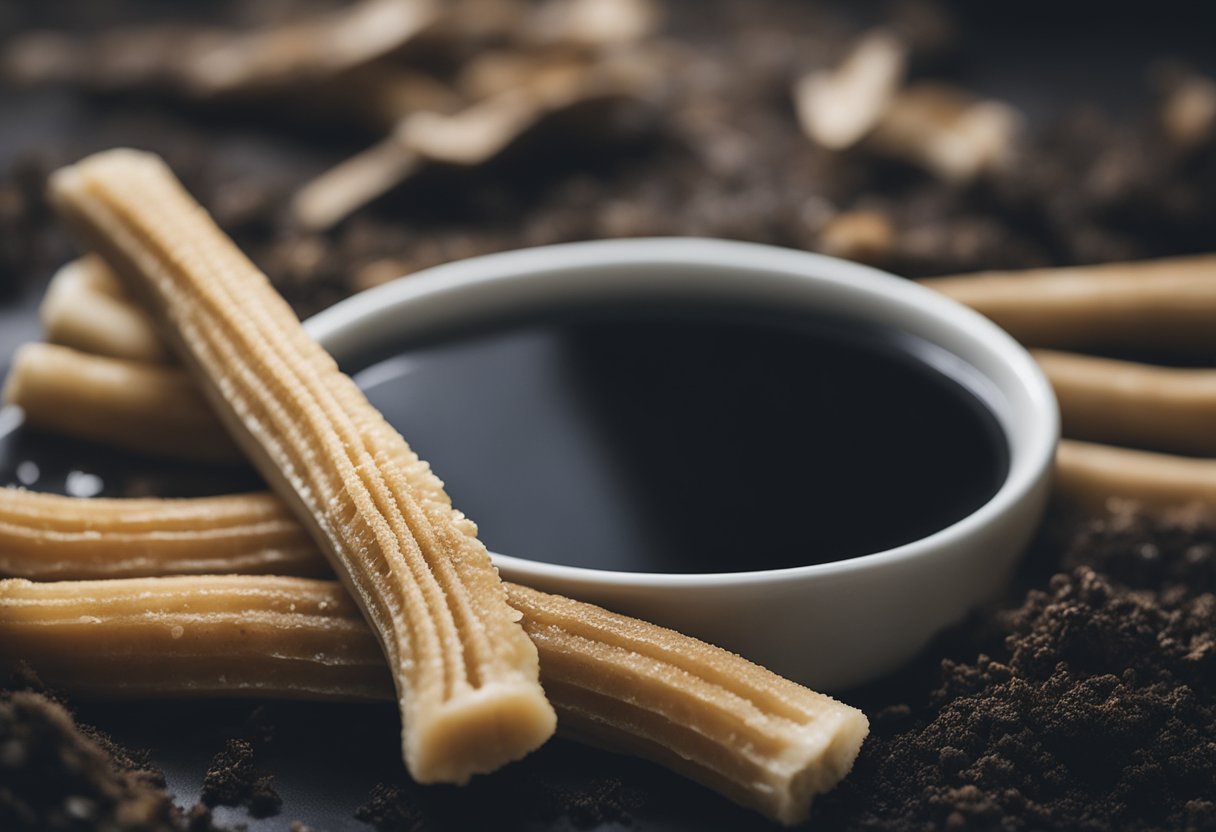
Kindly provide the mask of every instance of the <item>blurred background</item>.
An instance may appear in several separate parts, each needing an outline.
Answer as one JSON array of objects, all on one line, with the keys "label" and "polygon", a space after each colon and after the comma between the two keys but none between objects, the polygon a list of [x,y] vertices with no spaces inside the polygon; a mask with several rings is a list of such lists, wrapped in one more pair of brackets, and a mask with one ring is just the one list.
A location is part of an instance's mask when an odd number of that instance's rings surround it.
[{"label": "blurred background", "polygon": [[1069,3],[975,4],[913,0],[861,4],[770,0],[361,0],[267,0],[200,3],[81,2],[3,3],[0,23],[0,303],[31,293],[71,253],[41,197],[46,172],[103,146],[130,145],[159,151],[304,316],[358,290],[439,262],[507,248],[602,237],[684,234],[737,238],[832,253],[914,276],[996,268],[1103,261],[1211,249],[1216,203],[1216,56],[1210,47],[1216,10],[1200,4]]}]

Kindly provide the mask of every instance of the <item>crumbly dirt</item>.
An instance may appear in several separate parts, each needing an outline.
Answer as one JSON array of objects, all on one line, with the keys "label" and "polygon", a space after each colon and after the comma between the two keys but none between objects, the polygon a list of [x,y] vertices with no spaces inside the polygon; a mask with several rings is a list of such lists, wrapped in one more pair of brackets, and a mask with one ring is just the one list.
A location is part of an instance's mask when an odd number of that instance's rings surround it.
[{"label": "crumbly dirt", "polygon": [[186,814],[175,806],[165,790],[163,774],[150,767],[141,755],[124,750],[96,729],[78,726],[64,706],[45,695],[27,689],[0,693],[0,829],[16,832],[77,832],[84,830],[144,832],[218,832],[206,807],[197,807]]},{"label": "crumbly dirt", "polygon": [[261,771],[255,764],[255,753],[253,744],[246,739],[234,738],[227,741],[223,750],[216,754],[204,776],[201,798],[203,803],[209,806],[245,806],[253,817],[260,818],[278,814],[283,801],[273,787],[273,777]]}]

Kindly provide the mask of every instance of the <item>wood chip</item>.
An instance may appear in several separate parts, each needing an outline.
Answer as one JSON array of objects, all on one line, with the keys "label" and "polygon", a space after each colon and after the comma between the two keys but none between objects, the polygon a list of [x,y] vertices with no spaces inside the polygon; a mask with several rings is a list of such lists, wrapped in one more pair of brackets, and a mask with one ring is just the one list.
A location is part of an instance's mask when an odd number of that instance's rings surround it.
[{"label": "wood chip", "polygon": [[890,106],[903,79],[907,58],[907,48],[890,32],[879,29],[869,33],[856,45],[838,68],[811,72],[796,83],[793,94],[796,112],[803,131],[813,141],[831,150],[844,150],[856,144],[874,129]]}]

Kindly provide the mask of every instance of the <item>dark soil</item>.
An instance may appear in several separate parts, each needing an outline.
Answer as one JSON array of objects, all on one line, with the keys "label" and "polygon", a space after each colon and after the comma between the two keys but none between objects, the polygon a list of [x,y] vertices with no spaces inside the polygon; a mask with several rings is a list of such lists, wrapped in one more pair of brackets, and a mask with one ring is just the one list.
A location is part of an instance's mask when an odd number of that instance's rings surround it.
[{"label": "dark soil", "polygon": [[253,817],[266,817],[279,813],[283,801],[273,787],[273,777],[259,770],[255,765],[254,745],[246,739],[229,739],[223,750],[216,755],[204,776],[201,800],[207,806],[245,806]]}]

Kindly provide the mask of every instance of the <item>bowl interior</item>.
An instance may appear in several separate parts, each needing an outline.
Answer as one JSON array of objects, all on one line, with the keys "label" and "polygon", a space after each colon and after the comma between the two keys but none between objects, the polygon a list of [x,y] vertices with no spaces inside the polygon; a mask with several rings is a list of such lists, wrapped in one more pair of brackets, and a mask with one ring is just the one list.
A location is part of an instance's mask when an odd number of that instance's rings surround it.
[{"label": "bowl interior", "polygon": [[703,240],[674,239],[613,241],[564,245],[492,255],[442,266],[352,297],[308,321],[307,328],[347,368],[357,368],[367,356],[388,352],[405,341],[425,340],[509,320],[576,308],[656,302],[738,304],[864,320],[914,336],[917,357],[972,390],[996,416],[1009,442],[1009,468],[1005,482],[986,504],[962,520],[910,544],[842,561],[766,571],[686,574],[616,572],[540,562],[500,553],[494,558],[504,571],[520,580],[558,578],[655,586],[766,579],[780,573],[864,568],[887,559],[911,556],[989,522],[1010,508],[1040,479],[1052,456],[1056,434],[1055,404],[1048,384],[1028,354],[988,320],[924,288],[869,268],[827,257],[748,244]]}]

